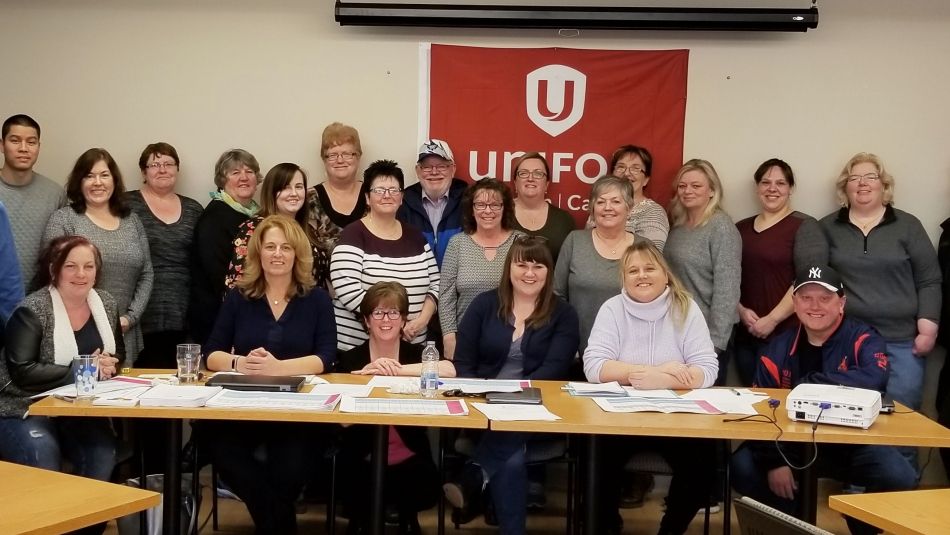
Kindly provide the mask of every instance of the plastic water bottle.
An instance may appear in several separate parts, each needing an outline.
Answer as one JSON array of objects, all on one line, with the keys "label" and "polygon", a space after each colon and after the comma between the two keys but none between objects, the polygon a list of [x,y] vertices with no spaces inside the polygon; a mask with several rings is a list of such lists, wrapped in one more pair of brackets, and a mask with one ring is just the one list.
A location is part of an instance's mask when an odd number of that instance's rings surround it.
[{"label": "plastic water bottle", "polygon": [[436,396],[439,383],[438,364],[440,357],[434,341],[428,341],[423,351],[421,357],[421,362],[420,391],[423,397],[428,398],[432,398]]}]

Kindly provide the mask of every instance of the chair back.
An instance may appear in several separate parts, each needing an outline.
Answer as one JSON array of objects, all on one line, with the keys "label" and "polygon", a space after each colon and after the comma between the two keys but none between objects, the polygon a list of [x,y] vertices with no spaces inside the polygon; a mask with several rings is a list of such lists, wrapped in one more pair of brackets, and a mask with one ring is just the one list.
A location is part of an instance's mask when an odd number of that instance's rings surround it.
[{"label": "chair back", "polygon": [[796,518],[748,497],[743,497],[734,500],[734,506],[742,535],[834,535],[831,532],[821,529],[814,525]]}]

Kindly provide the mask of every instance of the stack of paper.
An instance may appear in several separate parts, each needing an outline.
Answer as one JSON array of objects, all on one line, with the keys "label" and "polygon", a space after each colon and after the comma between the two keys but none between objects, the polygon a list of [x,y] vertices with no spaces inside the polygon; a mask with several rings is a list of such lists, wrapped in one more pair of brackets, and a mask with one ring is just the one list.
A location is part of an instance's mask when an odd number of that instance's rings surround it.
[{"label": "stack of paper", "polygon": [[596,398],[592,400],[606,412],[652,412],[675,413],[722,414],[722,411],[705,401],[693,400],[678,398],[673,399],[653,398]]},{"label": "stack of paper", "polygon": [[203,407],[209,399],[221,391],[221,387],[194,386],[182,385],[158,385],[152,387],[138,397],[140,405],[144,407]]},{"label": "stack of paper", "polygon": [[769,397],[763,393],[757,393],[747,389],[717,388],[707,388],[705,389],[696,389],[682,395],[681,398],[707,402],[724,413],[743,415],[750,415],[758,413],[752,405]]},{"label": "stack of paper", "polygon": [[340,412],[360,413],[405,414],[458,416],[470,414],[464,400],[458,399],[450,399],[446,400],[432,399],[368,398],[357,398],[345,395],[340,406]]},{"label": "stack of paper", "polygon": [[102,406],[134,407],[138,404],[140,395],[146,392],[152,387],[146,386],[135,387],[103,393],[97,393],[93,401],[93,405]]},{"label": "stack of paper", "polygon": [[315,411],[332,411],[342,397],[338,394],[324,395],[316,395],[308,393],[244,391],[223,389],[206,402],[207,407],[230,408],[272,409]]},{"label": "stack of paper", "polygon": [[523,389],[531,386],[531,380],[480,379],[474,378],[445,378],[441,380],[440,389],[458,389],[467,394],[485,394],[491,392],[519,392]]},{"label": "stack of paper", "polygon": [[480,403],[475,402],[471,405],[484,414],[489,420],[498,421],[552,421],[562,419],[551,412],[544,405],[497,404]]},{"label": "stack of paper", "polygon": [[600,383],[569,382],[565,388],[565,390],[574,396],[593,397],[627,397],[629,393],[616,381]]}]

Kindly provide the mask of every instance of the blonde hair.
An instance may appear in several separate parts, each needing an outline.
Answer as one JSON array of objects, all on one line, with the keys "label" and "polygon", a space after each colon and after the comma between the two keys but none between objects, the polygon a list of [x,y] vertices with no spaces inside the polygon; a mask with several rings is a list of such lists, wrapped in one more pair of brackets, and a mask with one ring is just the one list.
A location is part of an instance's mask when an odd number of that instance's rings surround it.
[{"label": "blonde hair", "polygon": [[691,159],[684,164],[678,172],[672,183],[673,197],[669,208],[672,224],[676,226],[684,224],[687,220],[688,215],[686,210],[680,202],[677,192],[680,181],[685,174],[692,171],[701,171],[706,177],[713,195],[709,200],[697,226],[704,226],[716,212],[722,210],[721,206],[723,199],[723,189],[721,181],[713,165],[708,161],[700,159]]},{"label": "blonde hair", "polygon": [[253,299],[264,297],[266,290],[266,282],[261,265],[260,253],[264,236],[271,229],[281,230],[288,242],[292,245],[295,255],[292,276],[293,285],[288,290],[287,298],[306,295],[316,284],[312,274],[313,256],[310,242],[298,223],[294,220],[282,215],[274,215],[264,218],[256,228],[250,240],[244,267],[244,275],[235,285],[245,297]]},{"label": "blonde hair", "polygon": [[620,279],[622,291],[626,292],[624,281],[628,263],[635,254],[639,253],[645,256],[652,262],[663,270],[667,277],[671,295],[673,315],[677,327],[681,327],[688,315],[692,298],[690,294],[685,288],[683,284],[671,270],[664,256],[650,240],[637,240],[624,251],[620,263]]},{"label": "blonde hair", "polygon": [[853,167],[861,163],[871,163],[877,168],[883,188],[883,197],[882,201],[884,205],[893,204],[893,200],[895,183],[893,176],[889,174],[886,170],[882,159],[875,154],[866,152],[861,152],[853,155],[839,174],[836,183],[836,191],[839,202],[843,207],[850,207],[850,202],[846,190],[849,175],[851,175]]}]

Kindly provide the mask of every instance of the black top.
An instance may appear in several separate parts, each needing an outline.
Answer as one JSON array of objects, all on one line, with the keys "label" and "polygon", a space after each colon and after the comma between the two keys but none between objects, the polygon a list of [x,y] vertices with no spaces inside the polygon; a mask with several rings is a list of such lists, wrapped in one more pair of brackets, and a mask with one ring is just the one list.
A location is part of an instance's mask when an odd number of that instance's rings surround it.
[{"label": "black top", "polygon": [[198,219],[195,229],[191,255],[191,286],[189,319],[192,335],[197,343],[204,344],[212,328],[226,290],[225,279],[228,265],[233,252],[233,242],[237,234],[239,225],[250,217],[235,210],[222,200],[212,200]]},{"label": "black top", "polygon": [[314,189],[317,194],[323,212],[330,220],[334,224],[341,229],[361,219],[367,210],[365,195],[360,194],[358,198],[353,210],[350,214],[345,214],[335,210],[326,191],[325,185],[321,183],[317,185]]},{"label": "black top", "polygon": [[102,350],[102,340],[94,320],[91,315],[86,323],[77,331],[74,331],[76,341],[79,355],[91,355],[97,350]]}]

